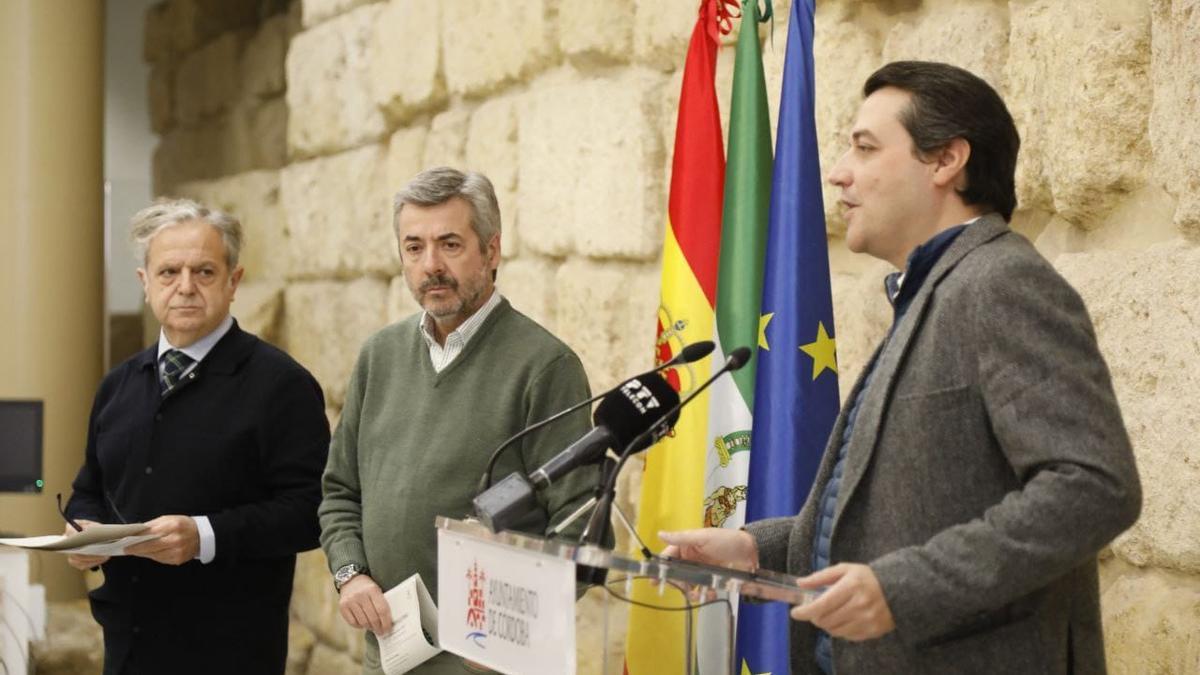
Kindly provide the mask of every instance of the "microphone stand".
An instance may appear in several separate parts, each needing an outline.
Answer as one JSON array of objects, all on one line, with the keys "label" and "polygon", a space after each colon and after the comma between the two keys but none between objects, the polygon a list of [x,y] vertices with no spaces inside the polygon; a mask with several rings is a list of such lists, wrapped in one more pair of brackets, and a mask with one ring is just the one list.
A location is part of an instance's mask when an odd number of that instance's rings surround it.
[{"label": "microphone stand", "polygon": [[[549,531],[548,536],[553,537],[562,534],[568,527],[585,514],[592,510],[597,503],[597,498],[594,493],[591,497],[571,514]],[[625,531],[634,540],[641,541],[635,529],[631,522],[620,507],[614,502],[612,506],[613,511]],[[646,560],[652,559],[653,555],[647,547],[641,546],[641,552]],[[607,460],[615,462],[619,458],[611,449],[605,456]],[[597,483],[597,490],[601,487],[602,483]],[[604,474],[602,469],[601,478]]]},{"label": "microphone stand", "polygon": [[[605,548],[612,548],[606,544],[610,537],[612,530],[610,514],[615,500],[615,478],[620,466],[619,460],[613,454],[607,453],[602,463],[599,480],[591,501],[594,507],[584,530],[580,537],[580,543]],[[576,571],[577,582],[589,585],[601,585],[606,581],[607,569],[577,564]]]}]

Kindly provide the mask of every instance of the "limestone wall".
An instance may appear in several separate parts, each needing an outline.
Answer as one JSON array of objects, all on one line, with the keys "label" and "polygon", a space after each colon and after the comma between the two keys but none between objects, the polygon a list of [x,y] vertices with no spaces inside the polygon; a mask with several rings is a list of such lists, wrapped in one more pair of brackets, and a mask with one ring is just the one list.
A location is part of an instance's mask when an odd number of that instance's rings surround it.
[{"label": "limestone wall", "polygon": [[[389,224],[390,196],[419,169],[442,163],[482,170],[497,186],[504,223],[500,288],[521,309],[555,331],[578,351],[597,390],[650,363],[670,157],[682,63],[698,0],[303,0],[253,3],[219,0],[167,0],[146,17],[146,56],[155,66],[148,90],[161,143],[154,162],[159,191],[194,196],[231,209],[244,219],[251,239],[245,260],[248,282],[234,309],[242,322],[285,347],[321,380],[335,421],[358,346],[371,332],[416,309],[400,278]],[[1139,459],[1146,490],[1144,517],[1103,556],[1103,597],[1111,670],[1119,674],[1200,672],[1200,489],[1200,403],[1200,159],[1200,3],[1196,0],[821,0],[817,16],[818,125],[824,167],[838,157],[866,75],[886,61],[902,58],[940,59],[968,67],[991,81],[1008,100],[1023,136],[1016,224],[1081,292],[1091,309]],[[842,388],[845,392],[891,320],[879,287],[886,265],[846,253],[832,189],[826,198]],[[293,673],[355,672],[361,641],[340,621],[322,555],[302,556],[294,602]],[[789,2],[777,0],[774,36],[761,28],[773,118],[778,105]],[[723,118],[727,118],[734,35],[720,52],[718,83]],[[637,466],[624,487],[626,507],[637,492]],[[584,621],[597,622],[596,598],[588,598]]]}]

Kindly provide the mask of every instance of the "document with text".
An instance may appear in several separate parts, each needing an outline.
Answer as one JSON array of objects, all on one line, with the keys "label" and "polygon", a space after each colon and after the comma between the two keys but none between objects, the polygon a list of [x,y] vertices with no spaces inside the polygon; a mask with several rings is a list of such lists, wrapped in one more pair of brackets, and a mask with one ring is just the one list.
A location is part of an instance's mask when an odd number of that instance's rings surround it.
[{"label": "document with text", "polygon": [[384,596],[390,608],[394,627],[390,633],[378,637],[381,665],[386,675],[400,675],[414,668],[441,652],[437,639],[437,608],[418,573],[386,592]]}]

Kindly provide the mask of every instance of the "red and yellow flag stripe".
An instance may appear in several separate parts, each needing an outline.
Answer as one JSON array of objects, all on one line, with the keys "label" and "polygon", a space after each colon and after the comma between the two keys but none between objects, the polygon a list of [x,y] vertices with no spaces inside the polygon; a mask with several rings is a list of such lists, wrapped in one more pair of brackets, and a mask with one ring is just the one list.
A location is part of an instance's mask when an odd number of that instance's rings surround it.
[{"label": "red and yellow flag stripe", "polygon": [[[656,356],[660,363],[677,354],[683,345],[713,339],[725,165],[720,119],[714,82],[720,31],[728,29],[730,6],[736,7],[734,0],[701,0],[685,63],[677,123],[663,259]],[[638,535],[654,550],[664,547],[657,537],[658,531],[701,527],[703,512],[706,437],[708,429],[708,396],[705,392],[687,407],[676,424],[673,437],[663,440],[647,453],[638,513]],[[647,675],[684,672],[684,613],[658,611],[631,605],[624,671],[629,675]],[[712,369],[709,358],[671,372],[668,377],[683,394],[701,382]],[[683,605],[678,594],[660,595],[659,590],[644,583],[633,587],[633,600],[654,605]]]}]

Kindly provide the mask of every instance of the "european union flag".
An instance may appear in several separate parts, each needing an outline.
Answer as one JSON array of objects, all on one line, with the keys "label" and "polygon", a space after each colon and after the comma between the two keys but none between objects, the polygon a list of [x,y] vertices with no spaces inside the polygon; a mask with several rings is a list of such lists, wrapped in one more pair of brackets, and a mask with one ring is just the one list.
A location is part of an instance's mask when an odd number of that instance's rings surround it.
[{"label": "european union flag", "polygon": [[[747,521],[796,514],[806,498],[839,408],[839,402],[829,266],[814,111],[813,21],[815,0],[794,0],[790,17],[776,144],[766,252],[747,505]],[[789,607],[780,603],[760,605],[741,604],[738,619],[738,654],[743,673],[783,675],[789,672]]]}]

